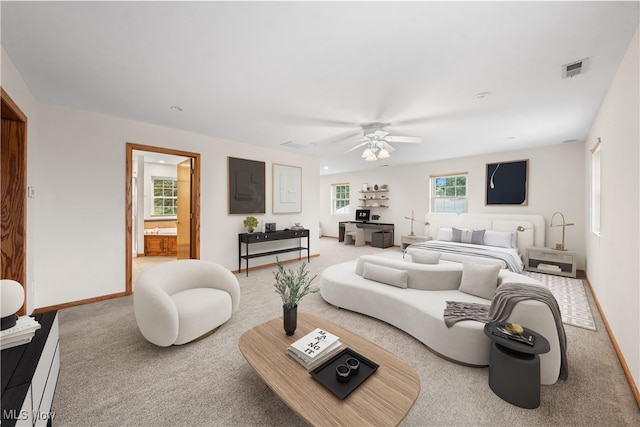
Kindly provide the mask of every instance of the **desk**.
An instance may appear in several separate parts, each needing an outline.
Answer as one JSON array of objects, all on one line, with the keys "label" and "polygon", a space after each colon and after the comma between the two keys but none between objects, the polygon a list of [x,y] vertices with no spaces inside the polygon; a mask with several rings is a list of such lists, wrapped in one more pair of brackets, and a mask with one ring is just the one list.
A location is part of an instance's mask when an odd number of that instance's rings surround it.
[{"label": "desk", "polygon": [[[238,253],[239,273],[242,269],[241,263],[244,258],[246,262],[246,274],[248,278],[249,259],[272,255],[276,255],[289,252],[299,252],[299,259],[301,259],[301,250],[307,250],[307,262],[310,262],[310,233],[308,229],[301,229],[299,230],[282,230],[266,233],[257,232],[251,233],[240,233],[238,243]],[[289,239],[298,239],[296,246],[282,249],[264,251],[250,254],[249,251],[249,245],[259,243],[265,243],[282,240],[287,240]],[[307,238],[307,247],[301,246],[301,238]],[[243,256],[242,249],[243,242],[245,246],[245,251]]]},{"label": "desk", "polygon": [[391,242],[394,243],[394,224],[374,222],[366,222],[348,221],[339,222],[339,242],[343,242],[345,233],[345,224],[350,223],[355,223],[358,228],[364,228],[365,232],[371,230],[371,232],[391,232]]}]

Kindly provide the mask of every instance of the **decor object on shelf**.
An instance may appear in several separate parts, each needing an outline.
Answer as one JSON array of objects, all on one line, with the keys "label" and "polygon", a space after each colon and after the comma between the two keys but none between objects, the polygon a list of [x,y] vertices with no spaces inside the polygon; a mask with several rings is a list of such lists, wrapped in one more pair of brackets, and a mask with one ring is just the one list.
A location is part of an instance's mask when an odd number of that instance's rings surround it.
[{"label": "decor object on shelf", "polygon": [[306,270],[307,264],[303,262],[297,272],[290,269],[287,271],[276,256],[277,264],[277,270],[274,274],[275,282],[274,286],[283,303],[283,312],[284,328],[287,335],[293,335],[297,326],[297,306],[308,293],[315,293],[320,290],[311,286],[312,281],[318,276],[309,277],[309,271]]},{"label": "decor object on shelf", "polygon": [[[409,236],[413,236],[415,235],[413,229],[413,223],[417,221],[418,220],[414,219],[414,212],[412,209],[412,212],[411,217],[403,217],[406,219],[410,220],[411,224],[411,227]],[[426,221],[424,223],[425,226],[429,225],[429,223],[430,222]]]},{"label": "decor object on shelf", "polygon": [[249,233],[253,233],[255,227],[258,226],[258,219],[253,216],[248,216],[244,219],[243,223],[244,227],[246,227],[247,228]]},{"label": "decor object on shelf", "polygon": [[135,318],[141,333],[151,343],[163,347],[188,343],[211,333],[228,320],[239,305],[240,297],[240,289],[237,277],[226,268],[213,262],[191,259],[184,259],[157,264],[141,273],[137,279],[133,301]]},{"label": "decor object on shelf", "polygon": [[273,164],[273,174],[272,209],[274,214],[287,213],[301,213],[301,176],[302,168],[278,164]]},{"label": "decor object on shelf", "polygon": [[[564,215],[560,212],[555,212],[552,217],[550,226],[548,227],[562,227],[562,240],[560,244],[556,244],[556,245],[555,249],[563,251],[566,250],[565,247],[565,229],[566,227],[576,225],[573,223],[566,223]],[[562,224],[555,224],[553,223],[554,219],[557,214],[561,215],[562,220]]]},{"label": "decor object on shelf", "polygon": [[24,302],[24,289],[20,283],[16,281],[8,279],[2,279],[0,282],[0,305],[1,331],[15,326],[18,318],[17,312],[20,310]]},{"label": "decor object on shelf", "polygon": [[525,206],[528,204],[527,193],[528,169],[528,160],[488,164],[486,166],[486,194],[485,205],[520,205]]},{"label": "decor object on shelf", "polygon": [[228,204],[229,214],[265,213],[265,162],[228,157]]}]

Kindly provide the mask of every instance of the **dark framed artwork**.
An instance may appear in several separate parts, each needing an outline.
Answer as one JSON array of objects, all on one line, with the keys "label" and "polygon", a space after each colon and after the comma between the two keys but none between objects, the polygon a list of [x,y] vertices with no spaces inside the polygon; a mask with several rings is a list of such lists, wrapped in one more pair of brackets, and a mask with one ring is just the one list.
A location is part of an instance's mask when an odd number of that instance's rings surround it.
[{"label": "dark framed artwork", "polygon": [[526,206],[528,203],[528,159],[516,161],[486,164],[486,197],[485,201],[486,205],[519,205]]},{"label": "dark framed artwork", "polygon": [[256,161],[231,157],[228,157],[228,204],[229,214],[265,213],[265,162]]}]

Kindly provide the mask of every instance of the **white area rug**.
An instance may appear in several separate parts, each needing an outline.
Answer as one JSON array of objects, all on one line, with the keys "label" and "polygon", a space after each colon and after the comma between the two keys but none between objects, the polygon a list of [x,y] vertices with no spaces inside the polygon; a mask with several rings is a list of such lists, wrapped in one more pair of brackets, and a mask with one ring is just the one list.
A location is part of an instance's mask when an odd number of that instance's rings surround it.
[{"label": "white area rug", "polygon": [[524,271],[523,274],[540,281],[548,287],[558,302],[563,320],[563,323],[582,328],[595,331],[596,329],[587,296],[584,287],[583,281],[579,279],[533,272]]}]

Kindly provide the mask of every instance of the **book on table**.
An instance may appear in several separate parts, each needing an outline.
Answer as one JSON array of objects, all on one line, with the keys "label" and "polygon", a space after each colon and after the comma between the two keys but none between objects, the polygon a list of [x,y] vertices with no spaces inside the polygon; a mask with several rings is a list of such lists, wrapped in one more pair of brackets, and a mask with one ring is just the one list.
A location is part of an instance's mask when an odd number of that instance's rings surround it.
[{"label": "book on table", "polygon": [[287,349],[287,353],[308,370],[310,370],[316,367],[331,356],[337,353],[342,347],[339,337],[317,327],[315,330],[291,344]]},{"label": "book on table", "polygon": [[4,330],[0,332],[0,348],[4,350],[5,349],[29,343],[35,335],[35,332],[42,327],[35,319],[27,315],[23,315],[18,318],[15,326]]}]

